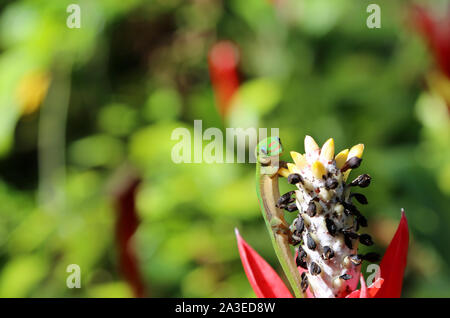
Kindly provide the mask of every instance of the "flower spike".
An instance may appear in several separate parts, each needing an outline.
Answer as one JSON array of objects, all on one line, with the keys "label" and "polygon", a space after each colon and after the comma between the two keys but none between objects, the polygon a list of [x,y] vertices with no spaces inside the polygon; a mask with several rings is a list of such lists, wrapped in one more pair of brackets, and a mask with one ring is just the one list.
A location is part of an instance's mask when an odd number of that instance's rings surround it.
[{"label": "flower spike", "polygon": [[[376,253],[358,254],[358,243],[369,246],[374,243],[368,233],[358,233],[362,228],[367,227],[367,220],[354,203],[368,204],[365,194],[352,192],[356,187],[365,188],[370,184],[371,177],[367,174],[362,174],[347,184],[346,179],[351,170],[360,167],[364,145],[360,144],[340,152],[334,159],[334,141],[330,138],[320,150],[312,137],[306,135],[305,142],[306,155],[290,152],[295,163],[283,163],[282,168],[272,165],[272,160],[282,152],[275,153],[257,150],[258,157],[257,174],[257,192],[260,205],[276,254],[295,295],[299,297],[337,297],[360,298],[387,297],[400,297],[403,276],[406,263],[409,238],[407,221],[403,211],[398,229],[380,265],[380,277],[368,288],[361,273],[362,261],[375,262],[379,259]],[[292,297],[289,291],[275,272],[236,232],[240,255],[248,278],[258,297]],[[287,182],[297,188],[280,196],[278,185],[278,174],[287,177]],[[285,211],[298,213],[292,224],[288,224],[284,216]],[[296,246],[296,256],[292,257],[291,246]],[[278,144],[281,150],[281,142],[277,138],[273,143]],[[356,290],[359,280],[361,288]]]}]

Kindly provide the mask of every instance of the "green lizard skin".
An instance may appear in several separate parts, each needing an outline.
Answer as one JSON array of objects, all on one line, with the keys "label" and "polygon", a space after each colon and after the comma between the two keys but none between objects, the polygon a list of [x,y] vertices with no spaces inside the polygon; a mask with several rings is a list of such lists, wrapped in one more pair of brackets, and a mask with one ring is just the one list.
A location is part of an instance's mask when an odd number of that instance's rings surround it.
[{"label": "green lizard skin", "polygon": [[280,139],[277,137],[269,137],[260,142],[257,146],[255,153],[257,159],[256,168],[256,190],[261,210],[278,259],[288,279],[296,297],[305,297],[300,286],[301,278],[292,254],[289,243],[290,231],[282,210],[277,208],[275,205],[280,196],[278,184],[279,157],[283,151]]}]

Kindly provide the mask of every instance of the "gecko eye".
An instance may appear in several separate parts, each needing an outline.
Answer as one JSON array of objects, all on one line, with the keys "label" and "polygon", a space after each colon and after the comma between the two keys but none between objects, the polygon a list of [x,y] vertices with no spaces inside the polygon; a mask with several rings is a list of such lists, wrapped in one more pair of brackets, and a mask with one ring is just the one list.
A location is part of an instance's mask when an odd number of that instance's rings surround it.
[{"label": "gecko eye", "polygon": [[261,152],[266,155],[267,155],[267,151],[266,147],[261,147]]},{"label": "gecko eye", "polygon": [[281,140],[278,136],[277,138],[278,142],[280,145],[281,147],[282,145]]}]

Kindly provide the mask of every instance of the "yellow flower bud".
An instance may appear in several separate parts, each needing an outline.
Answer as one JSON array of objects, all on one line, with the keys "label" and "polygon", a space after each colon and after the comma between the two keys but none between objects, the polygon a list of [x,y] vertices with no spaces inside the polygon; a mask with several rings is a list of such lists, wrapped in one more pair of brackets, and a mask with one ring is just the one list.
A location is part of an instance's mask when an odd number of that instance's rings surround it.
[{"label": "yellow flower bud", "polygon": [[347,159],[349,151],[349,149],[344,149],[346,150],[343,150],[339,153],[336,155],[335,159],[337,168],[340,169],[343,167]]},{"label": "yellow flower bud", "polygon": [[315,177],[319,179],[323,178],[321,177],[325,175],[326,175],[326,170],[323,164],[319,161],[315,161],[312,166],[312,172]]},{"label": "yellow flower bud", "polygon": [[320,160],[323,162],[328,162],[332,160],[334,156],[335,149],[334,142],[333,138],[331,138],[327,140],[322,147],[320,155]]},{"label": "yellow flower bud", "polygon": [[316,151],[317,151],[320,149],[316,142],[315,141],[311,136],[307,135],[304,141],[305,153],[310,155]]},{"label": "yellow flower bud", "polygon": [[293,151],[290,152],[292,158],[296,165],[297,165],[298,169],[302,170],[307,164],[306,158],[301,154],[297,152]]}]

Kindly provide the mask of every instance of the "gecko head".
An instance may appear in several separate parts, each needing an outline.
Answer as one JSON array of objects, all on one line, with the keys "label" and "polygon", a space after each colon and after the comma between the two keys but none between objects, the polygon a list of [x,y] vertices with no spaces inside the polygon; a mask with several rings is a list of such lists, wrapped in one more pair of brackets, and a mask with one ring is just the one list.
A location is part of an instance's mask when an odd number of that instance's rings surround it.
[{"label": "gecko head", "polygon": [[256,148],[256,156],[261,156],[265,157],[278,156],[282,154],[283,150],[280,138],[276,136],[272,137],[270,137],[266,138],[260,142],[258,144]]}]

